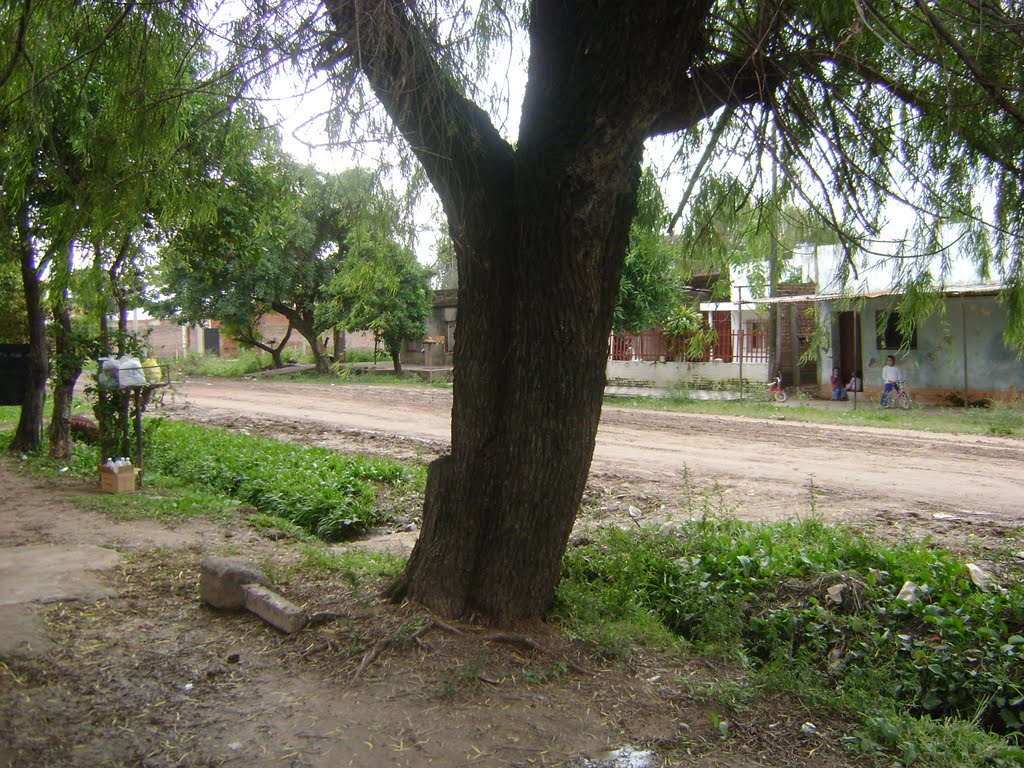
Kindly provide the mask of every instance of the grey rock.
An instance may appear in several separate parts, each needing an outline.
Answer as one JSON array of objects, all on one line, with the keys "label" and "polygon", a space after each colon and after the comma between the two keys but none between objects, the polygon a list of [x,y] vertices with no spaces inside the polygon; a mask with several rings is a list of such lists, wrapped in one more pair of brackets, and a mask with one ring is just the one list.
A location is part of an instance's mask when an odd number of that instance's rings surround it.
[{"label": "grey rock", "polygon": [[209,556],[202,559],[200,563],[200,595],[202,600],[213,607],[223,609],[237,609],[245,607],[245,595],[242,588],[247,584],[270,585],[261,572],[249,563],[236,559]]},{"label": "grey rock", "polygon": [[245,607],[268,623],[286,634],[291,634],[300,630],[308,624],[308,615],[296,605],[265,586],[259,584],[251,583],[241,587],[245,597]]}]

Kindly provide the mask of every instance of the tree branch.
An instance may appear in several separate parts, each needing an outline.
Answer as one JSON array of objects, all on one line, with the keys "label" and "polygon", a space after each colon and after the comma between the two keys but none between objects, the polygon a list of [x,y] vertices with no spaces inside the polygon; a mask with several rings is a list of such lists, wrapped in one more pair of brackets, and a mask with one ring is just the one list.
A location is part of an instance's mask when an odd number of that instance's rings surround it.
[{"label": "tree branch", "polygon": [[753,53],[740,57],[733,57],[717,65],[696,69],[692,76],[683,79],[677,89],[677,96],[651,127],[650,136],[671,133],[687,129],[724,107],[734,109],[745,104],[765,102],[771,92],[785,83],[798,66],[794,66],[795,61],[808,65],[819,62],[826,57],[819,52],[807,52],[784,60],[769,60]]},{"label": "tree branch", "polygon": [[[420,161],[449,213],[464,211],[475,212],[479,200],[499,191],[494,187],[510,188],[512,149],[500,136],[484,112],[460,93],[453,80],[435,61],[424,33],[412,23],[401,0],[327,0],[328,13],[341,38],[330,43],[342,49],[366,77],[378,98]],[[496,166],[502,170],[495,179],[493,172]]]},{"label": "tree branch", "polygon": [[31,12],[31,0],[25,0],[23,11],[19,24],[17,39],[10,60],[2,73],[0,73],[0,87],[3,86],[13,73],[20,56],[24,55],[28,23]]},{"label": "tree branch", "polygon": [[1024,114],[1017,107],[1004,97],[1001,87],[986,74],[978,63],[963,47],[957,39],[945,26],[927,4],[921,0],[916,0],[917,6],[925,16],[932,28],[939,36],[953,51],[969,70],[976,83],[987,92],[994,102],[1020,125],[1024,126]]}]

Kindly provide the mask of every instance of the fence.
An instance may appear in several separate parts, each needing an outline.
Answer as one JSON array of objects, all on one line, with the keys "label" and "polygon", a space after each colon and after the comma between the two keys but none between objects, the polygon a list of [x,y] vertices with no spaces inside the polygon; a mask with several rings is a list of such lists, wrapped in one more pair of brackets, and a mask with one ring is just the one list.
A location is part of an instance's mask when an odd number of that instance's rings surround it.
[{"label": "fence", "polygon": [[693,349],[692,339],[699,334],[669,336],[657,331],[646,332],[639,334],[614,334],[610,340],[610,359],[614,361],[638,361],[655,362],[659,361],[698,362],[737,362],[741,356],[744,362],[769,362],[768,333],[764,330],[752,330],[728,334],[726,343],[720,336],[713,339],[710,345],[704,343]]}]

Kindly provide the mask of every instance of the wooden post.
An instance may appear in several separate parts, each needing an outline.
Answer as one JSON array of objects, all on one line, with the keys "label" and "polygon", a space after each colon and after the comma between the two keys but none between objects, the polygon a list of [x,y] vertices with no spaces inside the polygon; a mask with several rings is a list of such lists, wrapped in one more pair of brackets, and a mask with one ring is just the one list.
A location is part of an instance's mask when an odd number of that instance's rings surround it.
[{"label": "wooden post", "polygon": [[960,299],[962,334],[962,352],[964,413],[968,412],[969,406],[968,366],[967,349],[967,329],[965,305],[965,299],[962,293]]},{"label": "wooden post", "polygon": [[738,306],[738,326],[737,339],[739,370],[739,389],[740,399],[742,400],[744,395],[743,374],[743,358],[744,354],[743,341],[743,317],[742,294],[743,286],[737,286]]},{"label": "wooden post", "polygon": [[137,486],[140,490],[143,486],[143,438],[142,411],[143,409],[142,398],[143,387],[134,387],[132,391],[134,399],[135,415],[136,459],[135,464],[136,470]]},{"label": "wooden post", "polygon": [[800,355],[798,331],[799,331],[798,312],[797,304],[790,304],[791,343],[791,347],[793,370],[793,386],[799,386],[801,383],[800,370]]}]

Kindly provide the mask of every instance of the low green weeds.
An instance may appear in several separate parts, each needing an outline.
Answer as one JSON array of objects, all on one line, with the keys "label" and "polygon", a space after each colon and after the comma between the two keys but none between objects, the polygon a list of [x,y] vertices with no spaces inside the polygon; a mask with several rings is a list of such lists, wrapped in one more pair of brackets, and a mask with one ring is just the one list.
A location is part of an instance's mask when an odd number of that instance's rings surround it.
[{"label": "low green weeds", "polygon": [[202,355],[192,352],[176,363],[180,374],[230,377],[244,375],[257,372],[271,367],[272,361],[269,355],[255,353],[250,350],[240,350],[238,357],[224,357],[217,355]]},{"label": "low green weeds", "polygon": [[855,411],[845,403],[832,408],[826,404],[808,405],[798,398],[791,398],[791,402],[784,405],[755,399],[735,400],[692,400],[684,394],[675,397],[663,398],[612,398],[606,400],[607,405],[714,415],[732,415],[771,419],[784,418],[788,421],[795,421],[881,428],[895,428],[934,432],[1024,437],[1024,406],[1020,403],[993,403],[991,408],[913,408],[908,411],[882,409],[875,400],[861,400]]},{"label": "low green weeds", "polygon": [[[650,530],[605,530],[595,542],[571,549],[566,556],[554,614],[571,630],[602,646],[613,631],[621,647],[631,626],[635,642],[680,643],[705,653],[730,657],[761,677],[809,696],[816,694],[866,713],[888,712],[897,736],[886,737],[866,719],[866,729],[852,746],[865,753],[882,752],[902,760],[936,751],[934,745],[905,735],[918,718],[972,724],[979,733],[988,731],[1016,737],[1024,731],[1024,587],[1018,582],[985,591],[973,584],[966,566],[948,553],[918,543],[887,547],[814,518],[771,524],[752,524],[714,517],[681,525],[669,536]],[[1003,743],[984,766],[1024,757],[1024,753]],[[898,597],[908,581],[918,586],[907,591]]]},{"label": "low green weeds", "polygon": [[369,527],[384,522],[383,515],[375,508],[376,484],[396,484],[421,481],[422,471],[406,467],[388,459],[341,456],[327,449],[292,445],[261,437],[237,434],[184,422],[153,421],[147,430],[147,467],[160,473],[200,483],[255,507],[262,512],[282,518],[325,540],[334,541],[359,535]]},{"label": "low green weeds", "polygon": [[407,558],[392,553],[370,550],[356,546],[342,551],[334,550],[315,545],[305,545],[303,549],[303,558],[299,566],[300,570],[307,570],[331,573],[339,573],[345,577],[353,587],[359,587],[368,582],[380,582],[397,578],[406,562]]}]

